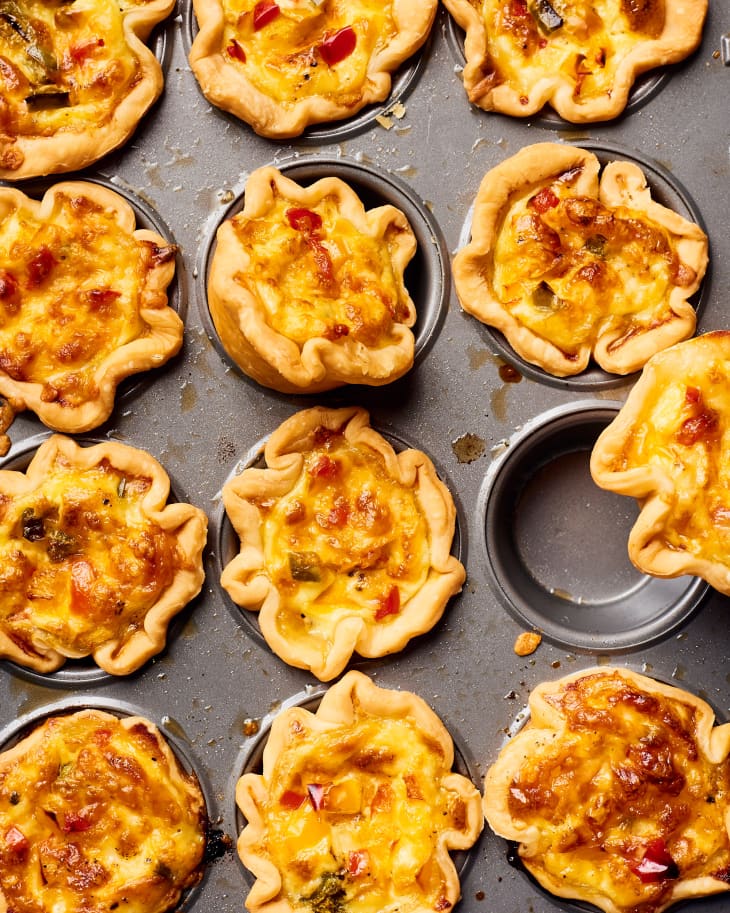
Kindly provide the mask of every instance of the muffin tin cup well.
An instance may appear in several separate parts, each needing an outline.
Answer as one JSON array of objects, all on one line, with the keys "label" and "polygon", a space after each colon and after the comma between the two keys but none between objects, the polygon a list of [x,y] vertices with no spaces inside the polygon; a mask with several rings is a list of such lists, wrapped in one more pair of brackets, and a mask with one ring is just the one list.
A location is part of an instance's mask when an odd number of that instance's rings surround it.
[{"label": "muffin tin cup well", "polygon": [[639,511],[634,500],[598,489],[589,474],[589,456],[596,438],[617,414],[619,405],[594,400],[555,408],[525,425],[487,474],[479,497],[479,521],[483,529],[487,571],[495,595],[519,622],[542,633],[547,640],[570,649],[601,654],[632,650],[665,638],[696,611],[710,587],[702,580],[690,576],[662,580],[642,574],[628,561],[627,537]]},{"label": "muffin tin cup well", "polygon": [[[298,158],[271,162],[282,174],[303,186],[308,186],[325,177],[337,177],[354,190],[367,210],[390,204],[404,213],[415,235],[418,248],[404,273],[405,285],[414,303],[417,314],[416,323],[412,329],[415,339],[414,367],[424,358],[436,339],[445,318],[451,289],[448,251],[438,223],[412,189],[395,175],[342,157],[313,156],[303,160]],[[246,202],[243,191],[223,212],[200,249],[196,272],[199,278],[196,286],[200,316],[210,339],[222,360],[248,382],[255,384],[234,362],[220,340],[208,308],[207,289],[210,269],[216,247],[216,235],[219,226],[242,210]],[[267,395],[282,395],[267,389]],[[305,389],[297,396],[307,396]],[[287,394],[284,399],[291,400],[291,395]]]},{"label": "muffin tin cup well", "polygon": [[[218,832],[211,832],[210,824],[217,816],[213,793],[204,769],[195,757],[189,745],[167,725],[165,715],[159,718],[145,709],[125,701],[100,697],[93,695],[65,697],[24,714],[0,730],[0,754],[12,748],[50,717],[67,715],[85,710],[100,710],[122,719],[131,716],[140,716],[154,724],[168,744],[184,771],[196,779],[204,801],[207,833],[215,839]],[[207,850],[203,860],[204,869],[202,879],[184,893],[175,909],[176,913],[186,913],[197,905],[204,887],[212,856]]]},{"label": "muffin tin cup well", "polygon": [[[671,172],[654,160],[618,145],[591,140],[576,140],[575,146],[591,151],[598,159],[602,169],[612,161],[624,160],[636,164],[644,173],[654,201],[677,212],[686,219],[695,223],[707,234],[706,228],[700,211],[690,194]],[[548,386],[577,391],[586,394],[617,388],[634,380],[637,375],[617,375],[604,371],[592,359],[584,371],[577,375],[565,377],[557,377],[520,357],[499,330],[475,320],[481,333],[488,338],[490,344],[499,355],[518,369],[521,374]],[[699,317],[705,304],[710,299],[711,265],[708,269],[698,290],[690,299]],[[473,210],[473,203],[460,230],[459,250],[470,241]]]},{"label": "muffin tin cup well", "polygon": [[[85,687],[91,685],[107,685],[122,679],[130,679],[140,675],[153,659],[160,657],[172,640],[180,636],[192,609],[201,596],[197,596],[174,616],[169,623],[165,647],[139,669],[127,676],[113,675],[98,666],[92,656],[76,659],[70,658],[58,669],[52,672],[39,672],[7,659],[0,659],[0,665],[15,676],[42,687],[64,689]],[[12,447],[4,459],[0,460],[0,470],[25,471],[40,445],[54,433],[47,431],[22,441]],[[130,443],[115,437],[73,436],[74,442],[80,446],[91,446],[111,440],[125,444]],[[170,492],[167,503],[189,502],[167,468],[163,466],[170,480]]]},{"label": "muffin tin cup well", "polygon": [[[236,785],[241,776],[248,773],[261,774],[263,769],[263,755],[274,719],[281,713],[293,707],[301,707],[315,714],[328,687],[323,684],[310,686],[286,699],[271,712],[260,720],[255,721],[257,731],[244,741],[234,764],[227,791],[231,803],[226,819],[235,823],[235,836],[239,836],[247,821],[235,801]],[[466,777],[480,790],[481,779],[477,763],[459,737],[449,730],[454,746],[454,760],[452,771]],[[468,872],[479,844],[479,838],[470,850],[451,851],[450,855],[461,880]],[[255,878],[239,859],[239,866],[249,887],[253,885]]]},{"label": "muffin tin cup well", "polygon": [[[264,649],[270,650],[261,631],[257,612],[238,606],[221,585],[221,576],[224,569],[238,554],[240,549],[240,540],[228,517],[219,493],[214,510],[211,514],[209,540],[212,546],[208,555],[206,580],[215,587],[220,597],[228,607],[234,618]],[[467,543],[462,531],[467,529],[462,506],[453,485],[438,464],[434,463],[438,477],[445,483],[451,494],[456,508],[456,521],[451,553],[465,566],[467,561]],[[268,436],[250,448],[248,452],[236,465],[225,481],[224,485],[249,468],[265,468],[264,451]],[[364,658],[355,653],[347,668],[362,667],[365,671],[383,662],[383,657]],[[415,446],[392,434],[373,426],[391,445],[397,453]],[[409,651],[415,644],[428,637],[427,633],[409,641],[402,653]],[[444,616],[450,611],[447,605]]]}]

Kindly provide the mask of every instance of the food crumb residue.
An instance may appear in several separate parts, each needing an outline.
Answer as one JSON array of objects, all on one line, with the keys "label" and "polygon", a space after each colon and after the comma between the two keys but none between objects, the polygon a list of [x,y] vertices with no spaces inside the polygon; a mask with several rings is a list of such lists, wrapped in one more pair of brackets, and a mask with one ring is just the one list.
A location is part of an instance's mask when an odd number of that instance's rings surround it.
[{"label": "food crumb residue", "polygon": [[527,656],[533,653],[541,643],[542,637],[538,632],[524,632],[517,636],[513,649],[516,655],[521,656]]},{"label": "food crumb residue", "polygon": [[486,448],[486,442],[477,435],[470,433],[465,433],[452,442],[452,448],[457,458],[460,463],[470,463],[484,455]]}]

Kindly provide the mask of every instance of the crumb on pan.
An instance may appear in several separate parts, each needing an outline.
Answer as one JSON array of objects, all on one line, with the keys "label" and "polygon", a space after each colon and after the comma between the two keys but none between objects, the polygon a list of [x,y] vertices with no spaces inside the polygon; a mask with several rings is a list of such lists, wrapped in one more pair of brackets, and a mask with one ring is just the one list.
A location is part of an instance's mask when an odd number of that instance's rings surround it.
[{"label": "crumb on pan", "polygon": [[533,631],[531,632],[523,632],[517,637],[513,648],[515,653],[519,656],[526,656],[532,654],[537,649],[541,642],[542,636],[538,633]]}]

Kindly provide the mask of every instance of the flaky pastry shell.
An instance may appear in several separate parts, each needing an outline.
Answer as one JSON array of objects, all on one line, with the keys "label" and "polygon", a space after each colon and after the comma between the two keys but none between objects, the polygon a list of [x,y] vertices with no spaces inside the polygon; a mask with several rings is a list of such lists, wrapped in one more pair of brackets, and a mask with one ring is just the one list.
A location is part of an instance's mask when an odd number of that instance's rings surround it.
[{"label": "flaky pastry shell", "polygon": [[590,467],[594,481],[602,488],[636,498],[641,509],[629,536],[628,549],[631,560],[643,572],[659,577],[674,577],[684,574],[698,575],[720,591],[730,596],[730,500],[728,496],[728,460],[730,456],[730,405],[727,392],[730,375],[730,332],[714,331],[684,342],[652,357],[615,419],[600,435],[592,451]]},{"label": "flaky pastry shell", "polygon": [[223,504],[240,541],[240,552],[223,570],[221,584],[240,607],[259,612],[259,626],[270,648],[289,665],[308,670],[325,682],[340,674],[355,651],[364,657],[380,657],[403,649],[412,638],[430,630],[441,617],[450,598],[460,590],[466,574],[462,565],[450,552],[455,531],[456,513],[453,499],[426,455],[412,448],[396,453],[390,444],[370,427],[367,411],[357,407],[330,409],[318,407],[295,413],[271,435],[264,449],[265,468],[248,468],[223,486]]},{"label": "flaky pastry shell", "polygon": [[522,149],[489,171],[481,182],[474,207],[470,242],[454,257],[453,270],[456,289],[463,308],[483,322],[501,331],[519,356],[558,377],[575,375],[587,368],[591,355],[604,371],[623,375],[640,369],[653,353],[693,335],[697,316],[688,299],[698,288],[707,267],[708,240],[699,226],[653,200],[642,170],[628,161],[611,162],[601,171],[597,157],[587,150],[555,143],[539,143]]},{"label": "flaky pastry shell", "polygon": [[148,720],[139,716],[119,717],[97,709],[88,709],[47,718],[14,746],[0,754],[0,829],[3,834],[3,864],[0,868],[0,913],[16,910],[112,910],[122,908],[132,913],[167,913],[176,908],[182,894],[201,879],[208,816],[197,779],[185,771],[159,730]]},{"label": "flaky pastry shell", "polygon": [[387,912],[405,908],[414,913],[452,909],[460,897],[459,878],[448,851],[470,849],[483,827],[479,793],[469,779],[451,771],[454,755],[452,739],[438,717],[421,698],[411,692],[380,689],[364,674],[351,670],[325,693],[316,715],[300,707],[290,707],[275,718],[263,753],[263,774],[245,773],[236,784],[236,801],[247,821],[237,843],[239,856],[257,878],[245,903],[250,913],[289,913],[302,908],[299,901],[328,892],[346,908],[348,896],[356,892],[359,909]]},{"label": "flaky pastry shell", "polygon": [[220,226],[208,280],[208,304],[217,332],[226,350],[243,371],[263,385],[285,393],[316,393],[347,383],[382,385],[400,377],[413,366],[415,309],[404,283],[404,272],[416,249],[416,239],[404,214],[390,204],[366,211],[355,191],[341,179],[330,176],[304,188],[272,167],[263,167],[252,173],[246,184],[244,209]]},{"label": "flaky pastry shell", "polygon": [[[143,116],[163,90],[163,75],[158,59],[144,43],[155,26],[167,17],[175,6],[175,0],[92,0],[80,9],[70,9],[64,4],[45,3],[41,0],[18,0],[7,5],[5,30],[11,45],[0,27],[0,55],[6,54],[4,67],[0,69],[0,85],[5,90],[0,101],[0,179],[13,180],[77,170],[93,163],[128,140]],[[13,63],[13,44],[18,59]]]},{"label": "flaky pastry shell", "polygon": [[436,0],[350,0],[345,4],[327,0],[277,0],[194,0],[193,4],[200,30],[193,43],[188,59],[205,97],[213,104],[239,117],[262,136],[279,139],[297,136],[309,125],[349,118],[369,104],[385,100],[391,91],[392,73],[422,46],[429,34],[438,6]]},{"label": "flaky pastry shell", "polygon": [[600,667],[538,685],[530,694],[530,721],[507,743],[486,775],[483,806],[487,821],[497,834],[517,843],[521,862],[545,889],[558,896],[592,903],[607,913],[659,913],[679,901],[728,891],[730,866],[730,810],[728,806],[730,725],[714,726],[714,713],[708,704],[689,693],[622,668]]},{"label": "flaky pastry shell", "polygon": [[645,71],[683,60],[699,46],[709,0],[647,0],[641,3],[628,3],[623,0],[598,0],[592,3],[567,3],[557,0],[550,3],[533,3],[528,0],[444,0],[444,4],[466,35],[464,49],[466,60],[462,78],[470,102],[486,110],[518,117],[532,116],[549,103],[564,120],[576,123],[603,121],[618,117],[624,110],[636,78]]},{"label": "flaky pastry shell", "polygon": [[112,413],[117,385],[131,375],[163,364],[179,351],[183,340],[183,322],[168,304],[166,289],[174,277],[176,248],[154,231],[136,228],[135,211],[123,197],[100,185],[86,182],[61,182],[51,187],[38,202],[13,187],[0,187],[0,392],[16,410],[30,409],[53,430],[76,433],[100,426]]},{"label": "flaky pastry shell", "polygon": [[110,440],[84,448],[62,435],[53,435],[40,445],[26,471],[0,470],[0,580],[4,595],[0,613],[0,656],[39,672],[51,672],[61,667],[67,659],[91,656],[102,669],[114,675],[128,675],[164,648],[170,621],[199,593],[204,577],[202,553],[206,541],[207,519],[202,510],[185,503],[168,503],[170,480],[161,465],[145,451]]}]

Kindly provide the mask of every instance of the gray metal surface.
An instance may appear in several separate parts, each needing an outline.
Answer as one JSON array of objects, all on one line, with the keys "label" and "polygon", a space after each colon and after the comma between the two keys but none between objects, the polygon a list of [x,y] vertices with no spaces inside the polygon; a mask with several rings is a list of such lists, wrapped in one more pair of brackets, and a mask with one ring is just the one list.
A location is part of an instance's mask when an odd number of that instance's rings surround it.
[{"label": "gray metal surface", "polygon": [[[531,658],[518,658],[511,647],[524,625],[506,610],[494,587],[485,556],[483,490],[490,464],[517,430],[550,410],[586,399],[622,401],[633,380],[576,387],[545,383],[533,374],[508,378],[491,333],[460,310],[452,290],[445,318],[412,373],[385,389],[344,389],[314,398],[286,396],[261,388],[229,366],[209,338],[201,275],[213,229],[256,166],[328,157],[366,165],[404,181],[436,221],[451,253],[467,239],[469,210],[484,172],[526,144],[548,140],[590,143],[651,162],[684,188],[700,213],[710,237],[712,265],[703,294],[699,331],[730,326],[729,164],[730,78],[726,49],[730,15],[726,1],[712,0],[700,51],[650,86],[628,115],[614,123],[576,128],[551,118],[521,122],[470,108],[457,73],[461,60],[447,16],[441,10],[429,47],[415,73],[402,80],[405,117],[391,119],[392,130],[372,121],[279,144],[259,138],[247,126],[210,106],[200,93],[186,60],[192,30],[188,0],[164,31],[166,92],[127,146],[83,174],[103,177],[136,194],[159,215],[181,247],[179,289],[186,330],[184,351],[164,369],[148,376],[118,403],[112,418],[94,437],[111,436],[147,449],[167,467],[177,492],[208,512],[213,525],[203,594],[176,627],[166,652],[128,679],[40,679],[0,663],[0,726],[64,698],[117,702],[137,706],[183,744],[210,791],[213,822],[235,838],[237,826],[231,787],[252,749],[245,733],[285,702],[321,690],[310,674],[284,666],[257,636],[216,583],[221,485],[275,427],[299,408],[315,405],[365,404],[377,429],[427,451],[456,497],[467,584],[435,629],[398,655],[356,664],[383,686],[414,690],[430,703],[454,735],[466,765],[479,779],[520,717],[532,687],[540,681],[609,660],[600,645],[582,652],[545,641]],[[610,660],[678,684],[706,697],[724,719],[730,710],[730,600],[713,593],[683,625],[653,644],[611,653]],[[545,573],[551,587],[574,596],[577,571],[563,571],[556,557],[581,553],[580,568],[598,594],[614,586],[616,544],[582,538],[586,512],[597,510],[582,481],[574,515],[536,506],[526,519],[531,547],[543,565],[554,553],[556,564]],[[462,883],[464,913],[542,913],[573,908],[548,897],[508,862],[506,844],[486,830],[473,852]],[[233,852],[213,864],[190,905],[197,913],[242,911],[249,881]],[[18,417],[9,434],[17,446],[44,429],[33,416]],[[726,897],[692,904],[697,913],[729,909]],[[501,515],[507,536],[511,517]]]}]

